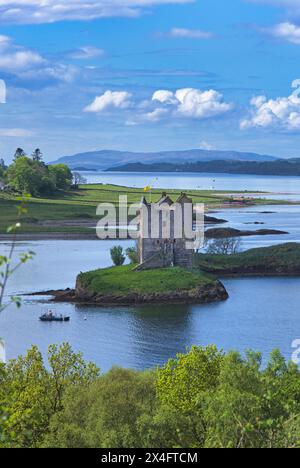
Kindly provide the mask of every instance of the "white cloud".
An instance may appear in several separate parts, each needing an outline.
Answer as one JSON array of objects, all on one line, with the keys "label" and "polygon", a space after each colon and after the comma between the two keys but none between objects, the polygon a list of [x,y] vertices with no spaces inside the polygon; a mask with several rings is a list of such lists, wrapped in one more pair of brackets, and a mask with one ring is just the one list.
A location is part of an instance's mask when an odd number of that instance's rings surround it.
[{"label": "white cloud", "polygon": [[196,30],[181,28],[174,28],[167,34],[171,37],[177,38],[198,39],[211,39],[215,36],[212,32],[200,30]]},{"label": "white cloud", "polygon": [[[158,90],[153,93],[151,100],[139,100],[130,93],[125,91],[116,92],[106,91],[103,95],[96,97],[94,101],[83,110],[89,112],[99,113],[108,110],[122,109],[126,111],[127,123],[137,123],[142,121],[157,122],[166,119],[183,119],[188,118],[201,119],[205,119],[221,115],[231,110],[233,106],[229,103],[224,102],[223,95],[214,90],[202,91],[198,89],[190,88],[184,88],[173,92],[169,90]],[[130,116],[128,115],[130,110]]]},{"label": "white cloud", "polygon": [[33,80],[56,79],[54,80],[70,82],[74,77],[76,70],[74,66],[56,63],[52,63],[37,52],[23,47],[14,43],[10,37],[6,36],[0,36],[0,72],[10,73],[19,77],[24,80],[28,79]]},{"label": "white cloud", "polygon": [[219,115],[229,111],[232,107],[232,105],[223,101],[223,95],[214,90],[202,91],[198,89],[190,88],[182,88],[184,89],[179,89],[174,93],[167,90],[159,90],[154,93],[152,98],[153,102],[157,101],[163,104],[173,106],[173,111],[179,116],[201,119],[207,118]]},{"label": "white cloud", "polygon": [[241,129],[246,129],[255,127],[259,128],[272,128],[283,129],[291,131],[300,129],[300,99],[297,93],[294,93],[287,97],[280,97],[268,100],[266,96],[256,96],[251,101],[251,117],[241,121]]},{"label": "white cloud", "polygon": [[179,113],[187,117],[200,118],[198,119],[213,117],[227,112],[232,109],[232,105],[224,102],[222,94],[214,90],[203,91],[191,88],[187,88],[185,89],[181,89],[176,92],[176,97],[179,102],[178,109]]},{"label": "white cloud", "polygon": [[280,7],[286,9],[291,13],[299,13],[300,9],[299,0],[248,0],[249,2],[270,5],[276,7]]},{"label": "white cloud", "polygon": [[175,104],[178,102],[173,92],[166,90],[159,90],[155,92],[152,97],[152,101],[157,101],[164,104]]},{"label": "white cloud", "polygon": [[264,28],[262,31],[266,33],[275,38],[285,40],[291,43],[300,45],[300,27],[290,22],[284,22],[276,25],[270,28]]},{"label": "white cloud", "polygon": [[67,0],[63,1],[59,0],[0,0],[0,22],[27,24],[52,23],[57,21],[70,20],[90,20],[103,17],[116,17],[120,16],[131,17],[135,17],[139,15],[147,8],[165,4],[181,4],[193,2],[195,0],[83,0]]},{"label": "white cloud", "polygon": [[168,110],[164,108],[158,108],[150,112],[143,115],[144,120],[146,120],[152,122],[157,122],[161,120],[162,120],[162,118],[168,115]]},{"label": "white cloud", "polygon": [[82,60],[86,60],[100,57],[105,55],[105,51],[102,49],[97,48],[92,46],[84,46],[70,53],[69,56],[74,59]]},{"label": "white cloud", "polygon": [[100,113],[107,110],[112,109],[126,109],[131,105],[130,99],[132,94],[124,91],[118,92],[113,92],[109,90],[102,95],[95,98],[93,102],[84,109],[85,112]]},{"label": "white cloud", "polygon": [[0,129],[0,136],[2,137],[19,138],[30,137],[34,135],[35,134],[31,131],[23,129],[17,128],[13,129]]},{"label": "white cloud", "polygon": [[15,45],[9,37],[5,36],[0,36],[0,70],[7,72],[14,72],[19,71],[26,70],[34,66],[43,64],[45,61],[39,54],[33,51],[25,49]]}]

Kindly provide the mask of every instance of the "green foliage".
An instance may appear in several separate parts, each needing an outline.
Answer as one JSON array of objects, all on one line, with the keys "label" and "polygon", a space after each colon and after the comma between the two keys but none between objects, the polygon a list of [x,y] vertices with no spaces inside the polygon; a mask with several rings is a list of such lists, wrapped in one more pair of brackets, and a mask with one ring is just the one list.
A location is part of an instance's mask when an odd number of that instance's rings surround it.
[{"label": "green foliage", "polygon": [[297,243],[287,243],[268,247],[251,249],[243,252],[230,255],[212,254],[195,254],[195,264],[201,269],[208,272],[216,274],[228,273],[229,274],[261,274],[282,274],[289,275],[298,274],[300,266],[300,245]]},{"label": "green foliage", "polygon": [[11,188],[12,188],[18,192],[23,193],[25,192],[35,196],[39,195],[41,193],[42,185],[42,179],[45,174],[45,169],[40,166],[36,161],[33,161],[25,156],[19,156],[9,168],[7,172],[8,182]]},{"label": "green foliage", "polygon": [[110,251],[112,261],[115,266],[122,266],[124,263],[126,259],[125,255],[124,257],[123,248],[120,246],[114,246]]},{"label": "green foliage", "polygon": [[73,176],[71,171],[68,166],[67,166],[63,164],[59,164],[55,165],[49,166],[49,173],[53,175],[55,180],[56,188],[60,190],[69,190],[72,184],[72,180]]},{"label": "green foliage", "polygon": [[60,347],[50,346],[48,356],[50,370],[46,368],[41,354],[36,347],[32,347],[25,356],[12,361],[6,366],[1,380],[0,403],[6,410],[6,415],[3,433],[6,442],[5,446],[14,447],[39,447],[49,427],[50,421],[52,416],[59,413],[63,408],[62,400],[66,389],[81,388],[92,383],[97,378],[99,371],[94,365],[84,363],[81,354],[75,354],[67,343]]},{"label": "green foliage", "polygon": [[9,186],[14,190],[21,193],[28,193],[36,197],[44,195],[45,196],[51,196],[58,190],[66,190],[70,188],[72,180],[72,174],[69,168],[63,164],[49,167],[44,164],[41,160],[41,153],[34,154],[34,160],[22,155],[17,157],[7,171],[7,178]]},{"label": "green foliage", "polygon": [[134,265],[139,263],[139,254],[137,248],[133,247],[126,249],[126,254],[129,259],[130,263]]},{"label": "green foliage", "polygon": [[[158,372],[157,387],[159,397],[164,406],[169,409],[180,417],[184,417],[189,428],[188,433],[193,437],[189,440],[186,439],[186,434],[182,433],[181,438],[186,443],[200,447],[204,446],[206,428],[207,424],[206,411],[209,398],[216,390],[224,357],[214,346],[206,348],[193,347],[188,354],[179,354],[176,359],[171,360]],[[178,432],[181,432],[178,427]]]},{"label": "green foliage", "polygon": [[286,362],[278,351],[273,352],[266,367],[261,369],[262,355],[249,351],[244,358],[236,351],[225,354],[212,346],[205,348],[193,347],[185,354],[180,354],[156,371],[139,372],[115,368],[101,376],[93,365],[84,363],[81,356],[73,353],[69,346],[65,344],[61,348],[54,346],[49,348],[49,369],[45,367],[42,356],[34,346],[25,357],[12,361],[7,366],[0,366],[0,429],[0,447],[125,448],[154,448],[300,448],[300,372],[296,365]]},{"label": "green foliage", "polygon": [[114,368],[107,374],[101,377],[89,387],[75,388],[68,392],[63,400],[64,410],[52,419],[49,436],[45,439],[45,445],[51,447],[97,447],[101,448],[118,447],[141,447],[144,443],[144,436],[141,427],[141,420],[146,415],[153,416],[155,405],[155,384],[154,373],[140,373],[133,371]]}]

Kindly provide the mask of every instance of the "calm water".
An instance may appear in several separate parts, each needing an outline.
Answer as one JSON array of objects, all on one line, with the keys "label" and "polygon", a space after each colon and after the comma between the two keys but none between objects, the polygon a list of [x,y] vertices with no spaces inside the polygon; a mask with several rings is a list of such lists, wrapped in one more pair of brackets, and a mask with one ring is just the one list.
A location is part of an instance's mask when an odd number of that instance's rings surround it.
[{"label": "calm water", "polygon": [[[81,307],[68,304],[55,305],[56,312],[71,315],[71,323],[41,323],[38,319],[41,312],[49,309],[45,299],[24,297],[22,309],[16,310],[13,306],[0,315],[0,336],[6,340],[8,357],[12,358],[24,353],[33,344],[37,344],[44,354],[49,344],[69,341],[76,351],[82,351],[85,357],[97,363],[104,371],[115,365],[143,369],[160,364],[192,344],[203,345],[214,343],[225,350],[236,349],[242,352],[249,348],[262,351],[267,356],[273,348],[279,347],[288,360],[291,356],[291,343],[300,336],[300,278],[277,278],[259,279],[224,280],[230,298],[226,302],[200,306],[155,306],[112,308]],[[121,242],[99,241],[46,241],[40,242],[18,243],[17,254],[30,249],[36,252],[35,260],[27,264],[12,278],[7,293],[13,294],[73,287],[78,272],[109,266],[111,262],[109,253],[110,247]],[[150,184],[157,188],[235,190],[262,191],[273,192],[273,198],[300,200],[300,177],[268,177],[200,174],[154,174],[84,173],[90,183],[109,183],[140,187]],[[215,215],[228,220],[228,225],[240,229],[254,230],[264,228],[288,231],[288,235],[243,238],[242,249],[294,241],[300,242],[300,206],[258,206],[244,209],[219,210]],[[9,246],[0,242],[0,254],[5,252]],[[128,247],[131,241],[123,241],[124,247]]]},{"label": "calm water", "polygon": [[[192,344],[203,345],[214,343],[226,350],[235,349],[242,351],[249,348],[263,351],[266,356],[275,347],[279,347],[288,359],[291,355],[291,344],[294,339],[300,337],[300,278],[276,279],[256,279],[228,280],[224,282],[230,295],[230,300],[221,303],[201,306],[155,306],[112,308],[80,307],[68,304],[60,304],[55,307],[56,312],[71,315],[71,322],[65,324],[55,323],[49,324],[39,322],[38,318],[42,310],[47,310],[48,306],[40,300],[25,298],[22,309],[10,308],[0,316],[0,336],[6,340],[8,357],[12,358],[24,353],[32,344],[36,344],[45,354],[48,344],[69,341],[76,351],[82,351],[85,357],[97,363],[104,371],[115,365],[143,369],[160,364]],[[79,271],[104,267],[110,265],[109,250],[114,243],[109,241],[53,241],[22,243],[18,244],[18,252],[31,249],[37,253],[34,261],[24,266],[12,280],[9,286],[9,293],[23,293],[39,290],[70,287],[74,286],[75,278]],[[4,244],[0,244],[0,252],[4,252],[8,246]],[[282,218],[286,217],[286,213],[280,213]],[[124,246],[131,245],[127,241]]]},{"label": "calm water", "polygon": [[[289,233],[282,235],[254,236],[242,238],[242,247],[244,250],[252,248],[261,247],[289,242],[300,242],[300,205],[275,205],[273,206],[264,206],[260,207],[256,206],[250,207],[243,209],[228,209],[216,211],[214,216],[227,220],[229,222],[220,226],[223,227],[230,227],[242,230],[247,230],[272,229],[287,232]],[[257,223],[264,223],[262,224],[255,224]]]},{"label": "calm water", "polygon": [[[254,191],[273,192],[272,198],[279,199],[300,200],[300,177],[258,176],[247,175],[211,174],[179,173],[125,173],[111,172],[85,172],[81,174],[87,179],[88,183],[108,183],[133,187],[144,187],[149,184],[154,188],[193,189],[219,190]],[[284,198],[281,194],[287,194]]]}]

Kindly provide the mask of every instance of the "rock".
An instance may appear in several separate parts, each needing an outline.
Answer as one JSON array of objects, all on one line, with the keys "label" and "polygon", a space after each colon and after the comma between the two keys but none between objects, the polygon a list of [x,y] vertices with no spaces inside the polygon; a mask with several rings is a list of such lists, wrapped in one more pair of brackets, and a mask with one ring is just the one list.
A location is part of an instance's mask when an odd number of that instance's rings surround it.
[{"label": "rock", "polygon": [[227,220],[216,218],[211,216],[205,215],[204,220],[205,220],[205,224],[223,224],[228,222]]}]

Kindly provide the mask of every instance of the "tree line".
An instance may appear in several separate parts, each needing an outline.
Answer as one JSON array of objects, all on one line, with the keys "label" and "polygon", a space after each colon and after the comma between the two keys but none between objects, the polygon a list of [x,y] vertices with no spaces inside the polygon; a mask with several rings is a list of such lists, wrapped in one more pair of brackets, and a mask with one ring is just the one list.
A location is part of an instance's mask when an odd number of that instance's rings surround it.
[{"label": "tree line", "polygon": [[34,150],[30,158],[22,148],[18,148],[15,153],[12,164],[7,167],[3,159],[0,160],[0,183],[2,180],[2,188],[10,192],[27,193],[33,196],[50,196],[61,190],[66,191],[73,187],[77,189],[79,185],[87,182],[78,172],[72,173],[69,167],[65,164],[47,165],[43,160],[43,155],[40,149]]},{"label": "tree line", "polygon": [[80,354],[75,354],[68,344],[49,347],[48,366],[44,362],[42,356],[36,347],[31,348],[25,356],[0,366],[0,447],[13,448],[61,447],[66,448],[188,448],[279,448],[300,447],[300,372],[295,364],[286,362],[278,350],[273,352],[267,365],[262,368],[262,358],[260,354],[249,351],[245,358],[236,352],[225,353],[212,346],[206,348],[194,347],[184,354],[180,354],[158,369],[141,372],[118,368],[114,368],[104,375],[93,364],[85,362]]},{"label": "tree line", "polygon": [[183,163],[151,163],[147,164],[141,163],[130,163],[117,167],[108,168],[107,171],[142,172],[180,172],[203,173],[213,173],[244,174],[259,175],[300,176],[300,158],[296,158],[294,159],[282,159],[271,161],[246,161],[224,160],[203,161]]}]

